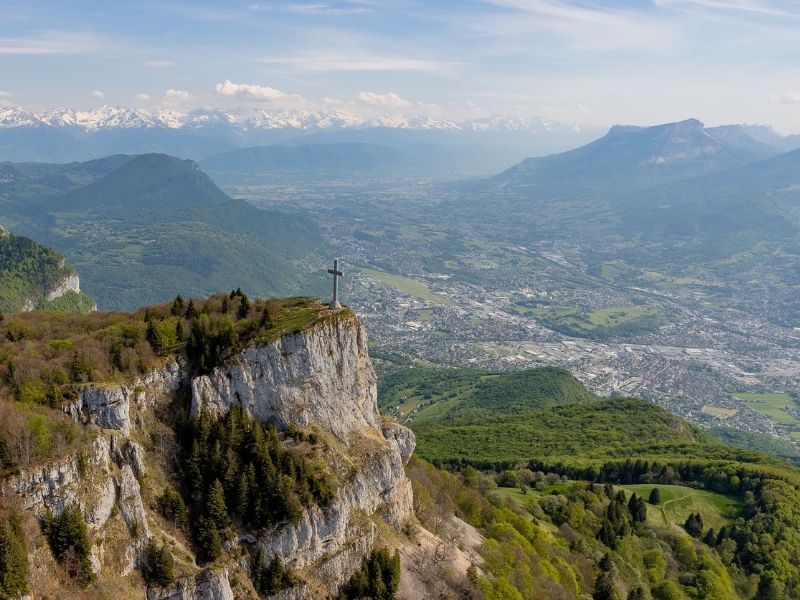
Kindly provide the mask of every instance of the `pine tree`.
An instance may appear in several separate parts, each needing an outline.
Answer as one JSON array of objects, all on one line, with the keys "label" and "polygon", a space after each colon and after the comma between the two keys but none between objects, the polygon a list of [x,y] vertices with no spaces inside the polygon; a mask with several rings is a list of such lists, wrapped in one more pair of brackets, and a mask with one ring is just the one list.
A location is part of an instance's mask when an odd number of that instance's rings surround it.
[{"label": "pine tree", "polygon": [[76,577],[84,583],[90,583],[96,578],[88,558],[91,551],[91,544],[88,537],[88,529],[79,507],[75,505],[65,509],[59,519],[53,519],[52,514],[48,512],[42,527],[43,531],[48,538],[54,555],[60,560],[74,554],[75,559],[74,564],[67,564],[68,574],[72,577]]},{"label": "pine tree", "polygon": [[171,314],[174,316],[182,316],[184,309],[184,301],[181,295],[178,294],[171,304]]},{"label": "pine tree", "polygon": [[614,583],[613,578],[610,572],[601,572],[596,579],[594,591],[592,595],[593,600],[619,600],[620,596]]},{"label": "pine tree", "polygon": [[0,599],[4,600],[18,597],[28,592],[27,571],[27,551],[24,534],[22,530],[20,516],[16,510],[11,510],[4,523],[0,523]]},{"label": "pine tree", "polygon": [[210,561],[218,559],[222,554],[222,545],[218,529],[212,520],[201,516],[198,520],[196,531],[196,538],[201,548],[206,559]]},{"label": "pine tree", "polygon": [[702,540],[707,546],[714,547],[716,544],[716,535],[713,528],[709,528]]},{"label": "pine tree", "polygon": [[659,488],[653,488],[650,494],[648,501],[651,505],[657,505],[661,503],[660,491]]},{"label": "pine tree", "polygon": [[187,319],[193,319],[197,314],[196,308],[192,299],[190,299],[186,308],[185,317]]},{"label": "pine tree", "polygon": [[703,531],[703,523],[702,516],[698,513],[691,513],[685,522],[684,525],[685,530],[693,537],[698,538],[702,535]]},{"label": "pine tree", "polygon": [[174,560],[169,550],[166,546],[159,546],[156,542],[151,541],[147,549],[147,560],[150,568],[149,579],[160,586],[164,587],[171,584],[174,580]]},{"label": "pine tree", "polygon": [[208,517],[220,532],[230,525],[230,516],[225,501],[223,487],[219,480],[215,479],[210,486],[205,503],[205,512]]},{"label": "pine tree", "polygon": [[646,596],[645,593],[644,588],[640,587],[635,588],[631,589],[627,596],[627,600],[645,600]]},{"label": "pine tree", "polygon": [[150,345],[152,349],[156,354],[160,354],[163,349],[163,345],[161,337],[158,331],[155,326],[151,319],[148,323],[146,331],[146,339]]},{"label": "pine tree", "polygon": [[239,307],[237,312],[237,316],[239,320],[246,319],[250,311],[251,307],[248,297],[242,293]]},{"label": "pine tree", "polygon": [[176,323],[175,328],[175,332],[178,342],[184,342],[184,329],[182,320],[179,319]]}]

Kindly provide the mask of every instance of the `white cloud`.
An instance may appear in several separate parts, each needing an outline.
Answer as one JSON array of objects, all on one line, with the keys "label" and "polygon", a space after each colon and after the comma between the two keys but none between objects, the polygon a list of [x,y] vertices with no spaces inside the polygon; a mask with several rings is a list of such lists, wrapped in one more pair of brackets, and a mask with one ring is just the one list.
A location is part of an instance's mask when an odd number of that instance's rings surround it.
[{"label": "white cloud", "polygon": [[401,98],[395,93],[383,94],[378,94],[371,92],[362,92],[357,95],[358,100],[364,103],[371,105],[395,109],[408,107],[412,106],[410,102]]},{"label": "white cloud", "polygon": [[11,94],[12,93],[8,92],[0,90],[0,97],[6,96],[10,96]]},{"label": "white cloud", "polygon": [[234,83],[229,80],[225,80],[225,82],[217,84],[216,89],[217,93],[223,96],[238,98],[254,102],[267,102],[290,101],[298,103],[306,103],[305,99],[301,96],[294,94],[288,94],[271,87],[247,84],[242,84]]},{"label": "white cloud", "polygon": [[254,11],[266,11],[279,10],[301,14],[333,16],[339,16],[372,13],[372,9],[363,7],[337,8],[331,6],[325,3],[300,3],[296,4],[291,4],[281,8],[257,4],[248,5],[248,9]]},{"label": "white cloud", "polygon": [[104,97],[104,93],[103,92],[98,90],[94,90],[88,94],[89,97],[102,99]]},{"label": "white cloud", "polygon": [[778,101],[783,104],[800,103],[800,92],[788,92],[772,96],[772,99]]},{"label": "white cloud", "polygon": [[144,101],[149,101],[151,98],[148,94],[142,93],[136,95],[136,99]]},{"label": "white cloud", "polygon": [[103,45],[99,37],[92,33],[72,32],[54,30],[41,32],[38,37],[32,37],[0,38],[0,54],[65,54],[88,53],[100,51]]},{"label": "white cloud", "polygon": [[261,59],[261,62],[275,64],[287,64],[293,69],[313,72],[336,71],[408,71],[431,72],[451,72],[461,63],[438,61],[432,61],[409,58],[384,57],[367,53],[358,54],[350,53],[346,55],[323,52],[285,58],[273,58]]},{"label": "white cloud", "polygon": [[194,100],[194,96],[187,91],[171,89],[168,89],[165,94],[163,104],[169,106],[175,106],[192,102]]},{"label": "white cloud", "polygon": [[140,64],[140,66],[147,67],[160,68],[175,67],[179,65],[175,62],[169,61],[147,61]]}]

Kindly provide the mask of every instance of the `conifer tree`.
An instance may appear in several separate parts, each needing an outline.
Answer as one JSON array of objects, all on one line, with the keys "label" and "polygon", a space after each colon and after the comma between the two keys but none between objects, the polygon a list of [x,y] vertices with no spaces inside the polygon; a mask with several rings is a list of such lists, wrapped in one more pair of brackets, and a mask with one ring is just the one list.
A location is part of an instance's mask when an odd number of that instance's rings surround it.
[{"label": "conifer tree", "polygon": [[685,522],[684,525],[685,530],[693,537],[698,538],[702,535],[703,531],[703,523],[702,516],[698,513],[691,513]]},{"label": "conifer tree", "polygon": [[230,518],[224,497],[224,491],[222,485],[218,479],[215,479],[210,486],[207,498],[205,502],[205,511],[208,517],[214,524],[219,532],[230,526]]},{"label": "conifer tree", "polygon": [[238,319],[246,319],[250,311],[251,307],[250,301],[246,295],[242,293],[239,307],[237,313]]},{"label": "conifer tree", "polygon": [[657,505],[661,503],[660,491],[659,488],[653,488],[650,494],[648,501],[651,505]]},{"label": "conifer tree", "polygon": [[174,581],[174,560],[169,550],[166,546],[159,546],[156,542],[151,541],[147,549],[147,560],[150,568],[149,579],[160,586],[164,587],[170,584]]},{"label": "conifer tree", "polygon": [[24,534],[22,530],[20,517],[18,512],[12,509],[4,522],[0,521],[0,600],[20,597],[28,591],[27,551]]}]

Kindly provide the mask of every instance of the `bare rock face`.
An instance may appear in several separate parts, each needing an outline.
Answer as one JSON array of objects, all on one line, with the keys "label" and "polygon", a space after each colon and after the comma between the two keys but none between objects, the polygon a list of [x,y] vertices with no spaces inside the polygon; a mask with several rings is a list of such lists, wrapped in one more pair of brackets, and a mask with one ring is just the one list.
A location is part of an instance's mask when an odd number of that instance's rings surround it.
[{"label": "bare rock face", "polygon": [[135,477],[130,465],[125,464],[121,470],[119,499],[118,504],[121,513],[127,525],[130,530],[137,533],[136,537],[149,536],[149,532],[145,513],[142,501],[140,487],[139,483]]},{"label": "bare rock face", "polygon": [[216,570],[207,569],[194,578],[181,580],[177,585],[164,590],[150,588],[147,592],[147,600],[234,600],[234,595],[230,586],[227,570]]},{"label": "bare rock face", "polygon": [[[293,423],[297,426],[316,426],[333,435],[338,442],[331,445],[325,459],[336,471],[340,482],[335,498],[329,506],[306,508],[297,524],[284,523],[258,537],[265,556],[280,555],[284,563],[309,575],[332,594],[355,572],[378,539],[376,517],[398,529],[413,516],[411,486],[403,470],[415,446],[415,438],[410,430],[396,423],[384,422],[377,408],[376,378],[368,357],[366,335],[355,316],[343,311],[338,318],[324,319],[305,331],[287,336],[264,346],[244,350],[224,367],[215,370],[211,375],[197,378],[192,382],[192,415],[203,409],[221,416],[233,406],[240,406],[253,415],[283,430]],[[315,591],[294,589],[291,598],[314,598]]]},{"label": "bare rock face", "polygon": [[80,507],[86,522],[97,527],[102,526],[111,515],[116,499],[116,486],[109,474],[111,461],[109,440],[99,436],[92,445],[92,453],[88,456],[80,457],[72,457],[58,464],[27,471],[21,471],[17,477],[10,480],[10,488],[21,498],[24,508],[41,518],[49,510],[57,517],[68,507],[76,504]]},{"label": "bare rock face", "polygon": [[224,414],[232,406],[241,406],[261,421],[274,423],[278,429],[285,429],[289,424],[308,425],[314,422],[347,445],[350,432],[366,427],[380,428],[380,418],[376,401],[376,377],[368,357],[366,334],[355,316],[348,312],[339,318],[326,319],[301,332],[283,337],[271,343],[243,351],[225,367],[216,369],[211,375],[196,378],[192,383],[192,416],[203,407],[213,414]]},{"label": "bare rock face", "polygon": [[64,295],[66,292],[71,291],[78,293],[80,292],[80,282],[77,274],[74,273],[69,275],[48,293],[46,297],[47,301],[51,301]]},{"label": "bare rock face", "polygon": [[146,376],[135,381],[132,387],[124,385],[105,385],[91,384],[82,388],[78,399],[63,410],[76,420],[93,423],[104,429],[121,431],[125,436],[129,435],[131,426],[131,403],[136,404],[137,408],[143,411],[152,406],[165,395],[176,390],[189,380],[185,361],[181,358],[159,369],[155,369]]}]

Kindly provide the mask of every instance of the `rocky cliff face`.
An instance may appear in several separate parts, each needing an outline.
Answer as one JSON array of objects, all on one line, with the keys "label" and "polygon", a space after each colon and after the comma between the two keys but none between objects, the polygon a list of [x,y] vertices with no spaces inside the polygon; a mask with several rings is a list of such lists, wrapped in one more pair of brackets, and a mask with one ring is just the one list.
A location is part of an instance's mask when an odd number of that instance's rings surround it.
[{"label": "rocky cliff face", "polygon": [[284,430],[290,424],[321,429],[333,436],[326,459],[328,463],[335,466],[340,484],[336,499],[329,507],[306,509],[297,525],[284,524],[267,533],[260,543],[266,556],[280,555],[286,565],[305,572],[318,586],[307,591],[310,598],[320,586],[332,593],[357,569],[363,556],[375,543],[378,526],[372,517],[377,517],[398,530],[412,515],[412,496],[410,483],[402,471],[416,443],[410,430],[395,423],[383,422],[377,406],[376,378],[368,356],[366,334],[355,316],[346,311],[333,318],[324,319],[307,330],[280,338],[272,343],[243,351],[225,366],[192,381],[192,415],[203,409],[219,415],[234,406],[240,406],[263,421]]},{"label": "rocky cliff face", "polygon": [[[183,360],[177,360],[129,385],[86,385],[65,412],[96,433],[90,450],[57,464],[21,472],[10,480],[5,493],[15,494],[24,508],[41,518],[48,510],[57,516],[68,506],[78,504],[98,543],[91,556],[96,573],[125,578],[146,561],[145,550],[150,539],[169,545],[174,556],[189,555],[191,551],[165,526],[154,501],[167,477],[162,469],[168,448],[155,440],[155,416],[191,390],[191,412],[206,410],[219,416],[237,405],[281,431],[292,424],[320,436],[319,452],[338,485],[334,500],[327,506],[304,509],[297,525],[287,522],[268,530],[240,531],[237,539],[226,541],[226,553],[210,569],[200,570],[190,561],[181,562],[179,582],[167,589],[147,589],[147,600],[234,599],[234,590],[249,573],[249,559],[243,558],[239,547],[260,545],[266,557],[278,555],[299,574],[299,585],[281,593],[282,598],[316,598],[335,593],[391,528],[398,529],[412,517],[412,492],[403,469],[416,444],[411,430],[384,419],[377,409],[376,378],[367,354],[366,335],[356,317],[346,310],[323,316],[309,328],[258,347],[245,349],[210,375],[191,379]],[[228,571],[238,574],[229,580]]]},{"label": "rocky cliff face", "polygon": [[263,421],[272,423],[282,430],[291,423],[307,426],[313,423],[330,432],[342,443],[347,444],[351,435],[366,428],[379,429],[381,420],[377,405],[376,378],[367,353],[366,334],[354,316],[324,319],[307,330],[283,337],[270,344],[244,350],[225,367],[216,369],[210,376],[198,377],[192,381],[192,416],[203,407],[216,414],[226,412],[231,406],[238,405]]},{"label": "rocky cliff face", "polygon": [[80,282],[77,274],[73,273],[66,277],[52,289],[47,293],[46,298],[47,301],[51,301],[62,296],[69,291],[80,293]]}]

